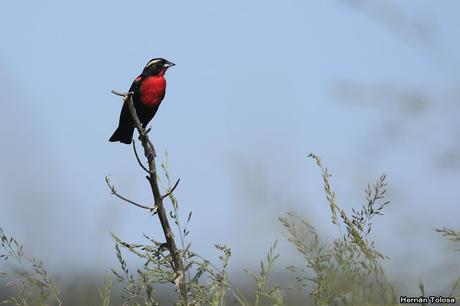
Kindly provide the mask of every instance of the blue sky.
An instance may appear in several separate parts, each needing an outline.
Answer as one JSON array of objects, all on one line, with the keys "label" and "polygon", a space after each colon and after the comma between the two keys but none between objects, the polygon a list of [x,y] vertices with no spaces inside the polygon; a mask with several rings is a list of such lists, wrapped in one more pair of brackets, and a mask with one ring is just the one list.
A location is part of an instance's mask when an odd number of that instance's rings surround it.
[{"label": "blue sky", "polygon": [[[193,209],[192,236],[195,249],[212,258],[214,243],[227,243],[234,251],[235,268],[256,265],[275,238],[281,238],[277,216],[290,209],[296,209],[327,235],[333,235],[318,169],[305,156],[314,150],[331,170],[340,205],[349,210],[364,203],[364,187],[384,172],[388,174],[390,207],[374,229],[381,251],[393,257],[389,265],[407,267],[397,275],[415,285],[419,277],[434,278],[434,271],[446,268],[446,246],[432,229],[443,226],[458,228],[459,134],[458,124],[459,78],[457,1],[406,1],[387,8],[384,1],[305,1],[159,2],[147,1],[7,2],[1,4],[0,88],[3,113],[0,134],[3,140],[0,181],[0,226],[26,244],[30,252],[57,270],[68,266],[78,269],[105,269],[116,264],[109,230],[130,241],[142,239],[142,232],[160,236],[158,221],[110,196],[103,178],[109,174],[120,193],[147,204],[151,199],[142,171],[138,169],[130,147],[107,142],[117,124],[121,103],[109,90],[126,90],[151,57],[164,57],[178,64],[167,72],[168,87],[166,97],[152,124],[151,136],[159,153],[168,150],[171,175],[182,179],[176,193],[184,214]],[[283,262],[291,262],[292,248],[282,243]],[[345,100],[343,84],[359,88]],[[421,262],[429,263],[425,270],[417,269]],[[419,245],[433,245],[420,253]],[[420,108],[409,108],[413,101]]]}]

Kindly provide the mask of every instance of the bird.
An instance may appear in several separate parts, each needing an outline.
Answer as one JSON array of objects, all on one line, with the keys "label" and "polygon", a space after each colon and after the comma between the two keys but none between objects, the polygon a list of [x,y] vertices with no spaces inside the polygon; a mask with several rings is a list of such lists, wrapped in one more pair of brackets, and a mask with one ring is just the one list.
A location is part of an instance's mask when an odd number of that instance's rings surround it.
[{"label": "bird", "polygon": [[[129,90],[132,94],[133,101],[138,117],[144,129],[155,115],[165,95],[166,85],[165,73],[170,67],[175,66],[175,64],[163,58],[152,58],[146,65],[140,75],[135,78]],[[111,142],[120,142],[126,144],[131,144],[135,127],[127,103],[123,104],[119,120],[119,125],[109,140]]]}]

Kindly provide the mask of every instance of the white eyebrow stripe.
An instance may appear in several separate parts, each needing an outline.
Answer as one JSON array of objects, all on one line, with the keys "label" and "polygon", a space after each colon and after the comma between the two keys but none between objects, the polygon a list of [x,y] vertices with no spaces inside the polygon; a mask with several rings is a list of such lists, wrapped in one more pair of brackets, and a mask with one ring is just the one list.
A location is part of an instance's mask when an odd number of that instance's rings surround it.
[{"label": "white eyebrow stripe", "polygon": [[153,60],[149,62],[146,66],[147,67],[156,63],[160,62],[162,60],[158,59],[155,59],[157,60]]}]

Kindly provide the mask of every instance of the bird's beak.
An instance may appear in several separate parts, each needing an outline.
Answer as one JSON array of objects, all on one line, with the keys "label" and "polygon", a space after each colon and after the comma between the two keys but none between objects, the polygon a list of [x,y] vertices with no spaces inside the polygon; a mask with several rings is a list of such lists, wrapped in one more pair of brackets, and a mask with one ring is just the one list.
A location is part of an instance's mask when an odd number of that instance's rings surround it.
[{"label": "bird's beak", "polygon": [[170,67],[175,66],[175,64],[171,62],[167,61],[166,62],[164,65],[165,68],[169,68]]}]

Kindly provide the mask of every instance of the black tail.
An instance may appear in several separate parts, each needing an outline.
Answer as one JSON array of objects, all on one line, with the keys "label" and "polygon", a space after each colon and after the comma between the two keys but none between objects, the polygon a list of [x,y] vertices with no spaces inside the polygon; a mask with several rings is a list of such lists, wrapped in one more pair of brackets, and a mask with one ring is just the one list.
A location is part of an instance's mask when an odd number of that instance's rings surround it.
[{"label": "black tail", "polygon": [[114,142],[118,141],[122,143],[129,144],[131,144],[133,136],[134,128],[134,127],[127,125],[120,125],[113,134],[109,140],[110,142]]}]

